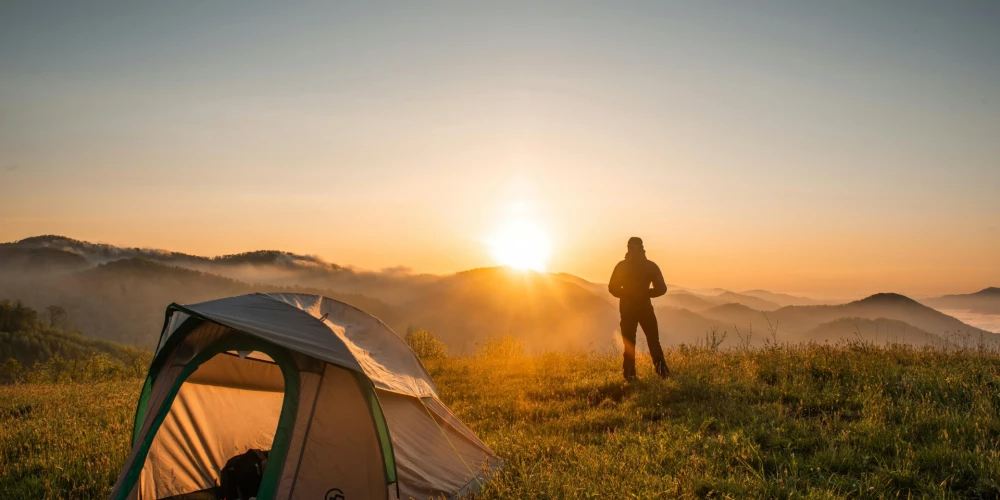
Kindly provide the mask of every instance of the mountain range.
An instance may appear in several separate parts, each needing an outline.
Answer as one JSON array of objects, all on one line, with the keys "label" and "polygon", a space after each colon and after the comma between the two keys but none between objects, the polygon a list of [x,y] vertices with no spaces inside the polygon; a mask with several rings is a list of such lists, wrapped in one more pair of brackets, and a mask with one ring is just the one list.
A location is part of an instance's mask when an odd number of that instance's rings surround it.
[{"label": "mountain range", "polygon": [[[39,236],[0,245],[0,299],[20,300],[37,309],[56,304],[67,310],[71,325],[90,336],[146,347],[156,344],[164,309],[170,302],[189,303],[257,291],[319,293],[354,305],[380,318],[399,333],[415,328],[429,328],[455,352],[472,352],[489,337],[510,334],[522,340],[530,350],[604,349],[615,345],[618,319],[617,305],[605,286],[570,274],[517,271],[499,267],[479,268],[448,275],[415,274],[399,270],[368,272],[324,261],[318,257],[268,250],[207,258],[175,252],[97,244],[59,236]],[[985,311],[1000,310],[1000,295],[995,287],[967,295],[953,295],[923,300],[923,304],[896,293],[878,294],[846,304],[823,304],[815,299],[765,291],[694,290],[672,285],[670,292],[654,301],[663,344],[698,343],[711,329],[728,334],[727,346],[744,343],[857,340],[940,345],[973,340],[1000,346],[1000,336],[974,328],[933,308],[977,308]]]},{"label": "mountain range", "polygon": [[1000,287],[990,287],[974,293],[967,294],[947,295],[935,298],[925,299],[924,303],[934,308],[949,309],[966,310],[970,312],[984,314],[1000,314]]}]

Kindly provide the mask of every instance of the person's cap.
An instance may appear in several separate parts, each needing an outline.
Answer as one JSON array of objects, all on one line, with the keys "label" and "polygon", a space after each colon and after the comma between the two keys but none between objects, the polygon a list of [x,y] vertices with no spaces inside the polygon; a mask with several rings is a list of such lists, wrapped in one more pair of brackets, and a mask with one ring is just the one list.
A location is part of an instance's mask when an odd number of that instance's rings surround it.
[{"label": "person's cap", "polygon": [[631,237],[628,241],[627,246],[630,248],[634,247],[641,248],[643,247],[643,241],[638,237]]}]

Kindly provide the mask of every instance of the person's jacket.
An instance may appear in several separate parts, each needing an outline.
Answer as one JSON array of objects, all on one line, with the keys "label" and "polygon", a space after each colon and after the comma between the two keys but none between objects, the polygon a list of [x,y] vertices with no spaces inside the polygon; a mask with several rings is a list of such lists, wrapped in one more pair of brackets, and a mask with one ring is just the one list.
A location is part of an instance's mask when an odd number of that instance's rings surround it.
[{"label": "person's jacket", "polygon": [[653,262],[646,259],[644,250],[631,250],[626,254],[626,258],[617,264],[609,281],[608,289],[611,294],[620,299],[622,304],[630,304],[643,305],[651,303],[650,299],[664,295],[668,290],[659,267]]}]

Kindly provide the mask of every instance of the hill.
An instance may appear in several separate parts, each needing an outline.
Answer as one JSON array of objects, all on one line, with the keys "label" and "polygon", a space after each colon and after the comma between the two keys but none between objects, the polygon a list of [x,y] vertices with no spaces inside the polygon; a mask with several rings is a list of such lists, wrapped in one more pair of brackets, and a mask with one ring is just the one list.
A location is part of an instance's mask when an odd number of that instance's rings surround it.
[{"label": "hill", "polygon": [[[433,330],[457,353],[471,352],[489,336],[513,332],[532,350],[602,348],[618,343],[617,303],[604,286],[569,274],[521,273],[499,268],[485,268],[441,276],[413,274],[403,270],[362,272],[315,257],[274,250],[265,250],[213,257],[201,257],[172,251],[117,247],[56,236],[42,236],[0,245],[0,264],[19,271],[0,273],[0,298],[20,299],[36,309],[58,304],[67,310],[72,326],[95,337],[136,346],[151,347],[159,333],[164,308],[171,302],[188,303],[259,291],[293,291],[326,295],[353,304],[375,315],[399,333],[417,327]],[[667,294],[654,300],[663,344],[698,343],[712,327],[730,335],[727,346],[736,343],[736,329],[756,344],[764,340],[769,320],[778,330],[778,340],[810,340],[813,333],[831,335],[841,329],[814,330],[842,318],[884,319],[905,322],[915,330],[941,337],[978,331],[971,326],[899,295],[888,294],[840,305],[793,305],[781,307],[782,303],[809,299],[759,290],[737,293],[720,289],[693,291],[674,286]],[[852,339],[854,331],[845,331],[839,339]],[[988,288],[980,296],[993,296]]]},{"label": "hill", "polygon": [[611,345],[618,321],[616,308],[603,298],[568,280],[545,273],[513,271],[502,267],[476,269],[445,277],[422,290],[418,297],[398,307],[399,312],[413,325],[431,330],[458,352],[471,352],[488,337],[509,334],[516,335],[532,350],[602,348]]},{"label": "hill", "polygon": [[673,289],[668,289],[668,293],[653,300],[655,306],[679,307],[698,312],[715,306],[733,303],[749,307],[755,310],[771,311],[781,308],[779,304],[757,297],[725,290],[713,290],[713,294],[695,292],[678,287]]},{"label": "hill", "polygon": [[[945,339],[953,337],[978,336],[981,330],[899,294],[881,293],[843,305],[789,306],[766,314],[760,313],[756,315],[743,311],[733,314],[715,314],[713,318],[746,330],[755,325],[758,333],[769,323],[777,327],[779,340],[801,341],[812,340],[809,333],[824,323],[828,323],[844,318],[862,318],[872,320],[893,320],[905,323],[916,332],[924,332]],[[984,332],[985,341],[996,344],[999,340],[998,336],[990,332]],[[851,338],[851,335],[843,335],[839,338]],[[919,335],[907,338],[920,339]],[[832,332],[828,328],[825,333]]]},{"label": "hill", "polygon": [[[454,357],[424,360],[445,404],[506,463],[485,481],[478,500],[533,498],[991,498],[1000,497],[1000,454],[995,449],[999,431],[997,389],[1000,383],[995,354],[878,347],[795,346],[770,349],[713,352],[695,348],[666,350],[673,376],[664,382],[654,378],[648,356],[639,357],[639,381],[626,385],[620,379],[621,359],[600,353]],[[143,382],[138,378],[124,382],[0,386],[0,488],[4,498],[107,498],[129,450],[134,408]]]},{"label": "hill", "polygon": [[685,309],[696,312],[711,308],[716,305],[716,302],[690,292],[669,290],[665,295],[656,300],[656,305],[661,306]]},{"label": "hill", "polygon": [[727,304],[732,303],[739,304],[758,311],[772,311],[782,307],[776,303],[756,297],[727,291],[715,296],[715,302],[719,304]]},{"label": "hill", "polygon": [[749,296],[765,300],[782,307],[793,305],[819,305],[824,302],[812,298],[772,292],[764,290],[757,289],[741,292],[742,295]]},{"label": "hill", "polygon": [[755,317],[761,314],[761,311],[742,304],[734,303],[727,303],[725,304],[713,307],[701,312],[705,316],[711,318],[729,318],[743,316],[753,316]]},{"label": "hill", "polygon": [[940,309],[950,309],[965,310],[976,313],[985,314],[1000,314],[1000,288],[996,287],[990,287],[974,293],[949,295],[928,299],[924,301],[929,306]]},{"label": "hill", "polygon": [[[147,368],[151,353],[108,341],[89,338],[76,331],[69,331],[53,325],[59,318],[61,311],[51,310],[47,322],[37,311],[20,303],[1,300],[0,305],[0,383],[7,383],[21,379],[30,371],[35,376],[43,376],[46,370],[53,380],[59,380],[61,375],[73,376],[108,374],[109,369],[120,374],[138,376]],[[92,373],[60,373],[67,371],[88,371]]]},{"label": "hill", "polygon": [[[857,340],[855,325],[861,327],[863,338],[873,340],[877,333],[882,341],[897,341],[902,343],[939,345],[943,342],[978,342],[981,330],[901,295],[895,294],[876,294],[868,298],[842,305],[802,306],[789,306],[773,311],[760,311],[741,304],[726,304],[705,309],[695,313],[688,310],[682,317],[674,308],[660,307],[655,310],[661,327],[661,337],[665,342],[692,343],[704,338],[707,331],[714,327],[729,334],[726,347],[742,341],[737,336],[750,337],[751,345],[759,345],[766,339],[781,342],[830,341]],[[990,345],[1000,345],[1000,336],[983,330],[982,340]],[[770,331],[773,327],[776,334],[773,338]]]},{"label": "hill", "polygon": [[[166,250],[122,247],[99,243],[92,243],[62,236],[44,235],[1,244],[0,251],[37,253],[46,252],[54,256],[56,251],[65,259],[72,259],[77,265],[70,270],[92,267],[120,260],[137,259],[213,274],[241,282],[284,287],[308,287],[316,289],[336,290],[342,293],[373,296],[389,301],[408,300],[418,287],[434,281],[437,277],[425,275],[415,275],[397,270],[382,273],[356,271],[348,267],[326,262],[317,257],[276,250],[261,250],[214,257],[204,257]],[[45,266],[40,262],[36,269],[41,272]],[[45,262],[57,264],[51,259]]]},{"label": "hill", "polygon": [[93,265],[105,263],[116,260],[130,258],[143,258],[160,262],[189,265],[209,260],[205,258],[181,253],[162,250],[120,247],[112,245],[99,243],[93,243],[57,235],[42,235],[28,238],[13,242],[0,244],[0,248],[15,248],[25,250],[56,250],[66,254],[73,254]]},{"label": "hill", "polygon": [[922,330],[902,321],[881,318],[877,319],[861,318],[841,318],[836,320],[822,324],[808,331],[801,337],[805,340],[811,340],[819,342],[832,342],[853,337],[852,340],[877,344],[894,343],[914,345],[928,345],[940,347],[948,345],[948,341],[939,336]]},{"label": "hill", "polygon": [[568,273],[554,273],[552,276],[578,286],[593,293],[598,296],[616,304],[617,304],[616,299],[609,293],[607,284],[598,283],[592,282]]},{"label": "hill", "polygon": [[812,327],[822,323],[845,317],[856,317],[874,319],[882,318],[893,319],[905,322],[919,329],[935,335],[943,336],[964,333],[980,332],[979,330],[954,318],[929,307],[925,306],[910,298],[899,294],[889,293],[879,293],[860,300],[841,305],[831,306],[792,306],[778,310],[776,318],[790,325],[808,325]]},{"label": "hill", "polygon": [[387,305],[370,297],[305,287],[283,287],[264,285],[253,285],[216,275],[138,258],[127,258],[108,262],[80,272],[53,276],[37,276],[31,279],[0,279],[0,298],[19,298],[32,307],[40,309],[53,304],[63,307],[72,326],[95,337],[140,347],[152,348],[159,336],[165,308],[172,302],[191,303],[222,297],[263,291],[317,293],[357,306],[379,317],[392,326],[405,328]]},{"label": "hill", "polygon": [[[658,321],[661,343],[665,346],[671,346],[683,344],[691,345],[696,344],[702,340],[707,332],[714,328],[718,328],[722,326],[719,322],[689,310],[669,307],[659,307],[654,310]],[[637,336],[637,345],[641,347],[646,344],[643,336],[640,332]],[[727,329],[722,327],[723,332]],[[732,341],[728,345],[732,345]]]},{"label": "hill", "polygon": [[55,248],[24,248],[0,245],[0,271],[7,275],[34,273],[38,274],[59,273],[81,270],[90,267],[90,263],[80,255]]}]

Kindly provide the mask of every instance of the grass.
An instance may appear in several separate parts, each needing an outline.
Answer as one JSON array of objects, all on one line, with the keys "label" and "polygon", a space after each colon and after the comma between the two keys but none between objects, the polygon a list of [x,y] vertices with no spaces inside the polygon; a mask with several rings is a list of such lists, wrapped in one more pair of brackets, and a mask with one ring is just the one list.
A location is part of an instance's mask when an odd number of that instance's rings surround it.
[{"label": "grass", "polygon": [[129,442],[135,405],[141,386],[140,380],[85,384],[70,383],[54,384],[31,384],[0,387],[0,499],[81,498],[106,498],[129,451]]},{"label": "grass", "polygon": [[[586,353],[521,356],[509,353],[426,360],[444,400],[507,464],[485,487],[480,498],[999,498],[1000,492],[1000,359],[995,354],[972,351],[945,352],[857,345],[849,346],[785,346],[751,350],[669,349],[666,354],[674,376],[665,382],[655,378],[648,358],[640,358],[640,381],[628,385],[620,380],[620,358],[609,354]],[[139,381],[83,385],[69,384],[0,386],[0,498],[105,498],[125,457]]]}]

